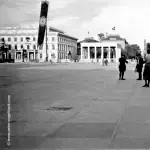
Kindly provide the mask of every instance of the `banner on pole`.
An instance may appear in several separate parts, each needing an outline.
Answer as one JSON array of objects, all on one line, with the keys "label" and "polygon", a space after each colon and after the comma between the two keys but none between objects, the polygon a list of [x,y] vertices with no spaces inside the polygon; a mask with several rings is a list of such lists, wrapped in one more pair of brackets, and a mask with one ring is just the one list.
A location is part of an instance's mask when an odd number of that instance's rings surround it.
[{"label": "banner on pole", "polygon": [[41,10],[39,24],[38,39],[37,44],[37,48],[38,46],[40,50],[41,49],[43,48],[43,44],[44,40],[45,32],[47,21],[48,8],[49,2],[47,1],[42,1],[41,4]]}]

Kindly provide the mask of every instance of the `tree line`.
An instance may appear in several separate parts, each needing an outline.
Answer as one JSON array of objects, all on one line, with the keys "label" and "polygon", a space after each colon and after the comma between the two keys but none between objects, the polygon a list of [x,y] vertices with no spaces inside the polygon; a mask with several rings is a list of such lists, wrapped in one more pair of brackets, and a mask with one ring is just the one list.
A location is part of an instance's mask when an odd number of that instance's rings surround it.
[{"label": "tree line", "polygon": [[131,44],[130,46],[130,44],[126,44],[125,47],[124,51],[123,49],[122,51],[122,55],[123,53],[126,57],[126,58],[130,59],[135,58],[140,55],[141,55],[141,50],[139,46],[140,45],[135,44]]}]

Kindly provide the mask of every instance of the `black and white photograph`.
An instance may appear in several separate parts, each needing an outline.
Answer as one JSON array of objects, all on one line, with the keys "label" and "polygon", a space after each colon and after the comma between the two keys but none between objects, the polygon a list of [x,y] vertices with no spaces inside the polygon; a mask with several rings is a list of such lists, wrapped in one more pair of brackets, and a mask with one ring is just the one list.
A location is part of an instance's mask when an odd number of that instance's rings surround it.
[{"label": "black and white photograph", "polygon": [[135,149],[150,149],[150,23],[149,19],[150,13],[150,0],[44,0],[0,0],[0,150],[90,150]]}]

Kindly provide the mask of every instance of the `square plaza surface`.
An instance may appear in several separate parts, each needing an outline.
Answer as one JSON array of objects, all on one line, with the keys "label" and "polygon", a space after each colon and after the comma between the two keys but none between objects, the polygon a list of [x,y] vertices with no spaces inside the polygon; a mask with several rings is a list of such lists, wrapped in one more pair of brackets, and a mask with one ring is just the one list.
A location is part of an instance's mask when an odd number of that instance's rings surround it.
[{"label": "square plaza surface", "polygon": [[[126,81],[118,81],[118,74],[117,65],[102,66],[99,64],[80,64],[76,63],[76,64],[0,64],[0,142],[0,147],[6,148],[7,136],[7,126],[8,122],[7,111],[7,98],[9,94],[11,98],[11,103],[10,107],[11,113],[11,149],[55,149],[85,149],[116,148],[150,148],[150,88],[142,88],[144,81],[136,81],[137,76],[134,72],[134,66],[130,64],[127,66],[127,70],[125,74]],[[67,107],[73,108],[65,111],[59,110],[59,111],[50,109],[52,107]]]}]

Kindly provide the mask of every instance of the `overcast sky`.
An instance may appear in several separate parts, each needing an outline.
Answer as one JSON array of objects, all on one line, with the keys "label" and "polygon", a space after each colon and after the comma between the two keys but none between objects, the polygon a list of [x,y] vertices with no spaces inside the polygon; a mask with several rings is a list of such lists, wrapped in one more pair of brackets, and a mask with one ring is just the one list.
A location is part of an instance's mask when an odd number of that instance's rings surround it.
[{"label": "overcast sky", "polygon": [[[91,36],[95,37],[98,33],[102,33],[111,32],[112,27],[116,26],[116,32],[127,39],[128,42],[132,44],[137,43],[142,49],[144,45],[144,37],[150,42],[150,23],[149,19],[150,13],[150,0],[49,0],[50,2],[48,16],[48,25],[64,30],[67,33],[80,39],[86,38],[89,30]],[[21,24],[24,25],[31,25],[38,24],[39,20],[40,10],[41,4],[41,0],[0,0],[0,26],[17,26]]]}]

